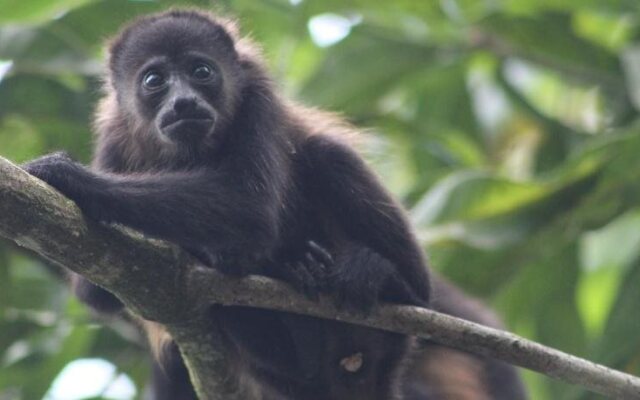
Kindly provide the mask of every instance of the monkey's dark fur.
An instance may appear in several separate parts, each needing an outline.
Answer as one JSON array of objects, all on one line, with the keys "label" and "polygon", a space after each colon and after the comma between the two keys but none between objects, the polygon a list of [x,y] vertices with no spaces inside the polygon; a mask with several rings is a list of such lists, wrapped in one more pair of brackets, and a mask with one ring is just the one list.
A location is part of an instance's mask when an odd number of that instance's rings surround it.
[{"label": "monkey's dark fur", "polygon": [[[90,219],[124,224],[152,236],[177,243],[213,267],[230,274],[258,273],[285,280],[312,298],[323,291],[336,298],[343,306],[366,312],[380,301],[435,307],[449,313],[485,323],[496,324],[487,310],[438,278],[430,279],[423,256],[402,211],[344,139],[352,130],[332,116],[295,105],[279,96],[253,43],[239,37],[231,22],[196,11],[172,11],[139,19],[125,29],[111,42],[106,94],[96,113],[97,150],[91,170],[58,153],[29,162],[25,168],[75,201]],[[237,379],[255,388],[247,396],[270,400],[524,399],[520,383],[512,367],[428,343],[416,344],[404,336],[330,321],[242,307],[213,307],[211,329],[221,329]],[[189,399],[194,397],[178,352],[170,347],[165,368],[154,368],[155,395],[157,399]],[[73,283],[79,298],[101,311],[118,311],[123,305],[109,293],[76,276]]]}]

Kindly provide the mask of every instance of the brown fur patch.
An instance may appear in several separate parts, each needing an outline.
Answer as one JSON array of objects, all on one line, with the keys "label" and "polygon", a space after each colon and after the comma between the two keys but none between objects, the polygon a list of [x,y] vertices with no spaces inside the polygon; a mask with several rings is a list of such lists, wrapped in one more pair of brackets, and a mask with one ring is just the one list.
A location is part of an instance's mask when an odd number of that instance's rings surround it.
[{"label": "brown fur patch", "polygon": [[477,358],[461,351],[439,346],[428,346],[424,351],[415,371],[416,379],[422,382],[432,391],[435,398],[451,400],[491,400],[491,396],[487,389],[488,385],[484,373],[483,363]]}]

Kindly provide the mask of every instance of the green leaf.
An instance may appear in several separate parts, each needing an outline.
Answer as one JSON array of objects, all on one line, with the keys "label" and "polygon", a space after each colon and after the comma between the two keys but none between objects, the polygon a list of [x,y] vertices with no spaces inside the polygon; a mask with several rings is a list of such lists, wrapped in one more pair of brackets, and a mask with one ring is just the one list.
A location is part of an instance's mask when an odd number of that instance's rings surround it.
[{"label": "green leaf", "polygon": [[[366,28],[360,26],[346,40],[338,45],[331,51],[330,56],[322,64],[301,90],[301,97],[322,105],[330,105],[345,111],[354,112],[361,110],[363,105],[387,93],[389,89],[398,83],[398,77],[405,77],[423,70],[435,56],[434,49],[427,46],[385,37],[369,36],[365,32],[359,33]],[[385,57],[379,56],[385,53]],[[331,81],[331,85],[326,84]]]},{"label": "green leaf", "polygon": [[624,87],[624,83],[621,79],[622,74],[620,64],[617,57],[607,49],[577,36],[571,26],[571,20],[567,14],[547,14],[535,17],[510,18],[499,14],[495,14],[482,21],[481,27],[495,37],[497,42],[495,50],[502,56],[520,57],[561,73],[570,79],[593,84],[599,84],[619,89]]},{"label": "green leaf", "polygon": [[511,211],[526,204],[531,204],[549,193],[549,188],[539,184],[514,182],[496,177],[486,173],[469,171],[451,175],[438,184],[413,208],[412,213],[413,220],[419,225],[432,224],[449,220],[472,219],[486,218]]},{"label": "green leaf", "polygon": [[535,12],[541,12],[547,10],[554,10],[577,11],[583,9],[588,9],[597,10],[603,12],[630,12],[639,11],[638,3],[634,0],[609,0],[605,1],[599,0],[564,0],[560,1],[552,0],[504,0],[502,3],[506,11],[517,14],[527,14]]},{"label": "green leaf", "polygon": [[0,146],[6,154],[11,154],[13,162],[24,162],[42,153],[44,149],[44,144],[41,136],[28,120],[17,115],[13,115],[0,119]]},{"label": "green leaf", "polygon": [[640,110],[640,46],[630,46],[624,50],[622,57],[625,74],[629,88],[629,92],[632,100],[637,110]]},{"label": "green leaf", "polygon": [[43,21],[52,18],[58,17],[72,9],[90,2],[92,0],[30,0],[26,1],[18,0],[0,0],[0,9],[2,12],[0,15],[0,24],[11,22],[30,22],[30,23]]},{"label": "green leaf", "polygon": [[[637,260],[629,271],[623,277],[621,285],[617,290],[617,297],[602,334],[597,342],[595,347],[593,360],[616,369],[635,375],[640,374],[640,365],[638,361],[640,357],[640,343],[637,339],[640,335],[640,320],[637,316],[638,304],[640,304],[640,264]],[[586,391],[580,388],[575,388],[575,393],[582,393],[571,398],[583,400],[601,399],[602,397]]]},{"label": "green leaf", "polygon": [[[634,362],[640,355],[640,343],[637,339],[640,335],[640,319],[635,317],[640,303],[640,262],[636,262],[624,277],[615,303],[598,346],[598,359],[608,365],[637,373],[640,369]],[[635,369],[630,370],[631,366]]]}]

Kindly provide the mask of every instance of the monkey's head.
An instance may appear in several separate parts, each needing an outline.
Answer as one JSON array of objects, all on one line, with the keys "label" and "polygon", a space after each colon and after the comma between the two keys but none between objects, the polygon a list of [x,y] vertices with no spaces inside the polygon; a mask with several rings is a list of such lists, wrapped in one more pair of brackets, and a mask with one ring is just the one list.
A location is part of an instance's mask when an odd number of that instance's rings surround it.
[{"label": "monkey's head", "polygon": [[109,49],[109,81],[115,91],[118,111],[126,117],[133,131],[141,131],[157,137],[165,145],[177,145],[198,146],[219,141],[224,126],[232,116],[240,88],[239,77],[241,72],[233,37],[235,33],[229,22],[215,19],[205,14],[193,11],[171,11],[139,19],[124,29],[112,42]]}]

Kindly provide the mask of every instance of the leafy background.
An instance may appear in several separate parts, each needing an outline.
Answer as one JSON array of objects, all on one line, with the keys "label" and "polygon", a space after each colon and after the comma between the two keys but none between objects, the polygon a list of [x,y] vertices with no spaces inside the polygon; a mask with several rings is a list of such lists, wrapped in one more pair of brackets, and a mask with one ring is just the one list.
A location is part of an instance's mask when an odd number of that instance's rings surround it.
[{"label": "leafy background", "polygon": [[[66,149],[81,160],[89,160],[91,149],[90,118],[99,90],[103,40],[131,17],[177,5],[197,5],[231,13],[241,19],[244,30],[263,44],[274,75],[287,93],[309,104],[338,111],[371,133],[363,152],[397,196],[405,202],[434,267],[468,291],[484,299],[501,313],[510,329],[523,336],[631,373],[640,374],[640,124],[640,2],[634,0],[442,0],[438,1],[282,0],[173,1],[77,0],[0,0],[0,154],[19,163],[54,149]],[[87,382],[96,386],[93,398],[131,398],[108,388],[124,377],[135,385],[139,397],[143,392],[148,371],[146,351],[134,329],[119,321],[108,321],[112,328],[104,328],[69,294],[57,270],[4,242],[0,243],[0,399],[83,398],[51,392],[52,383],[72,361],[86,358],[106,360],[113,369],[109,383]],[[593,394],[525,372],[533,399],[594,399]]]}]

